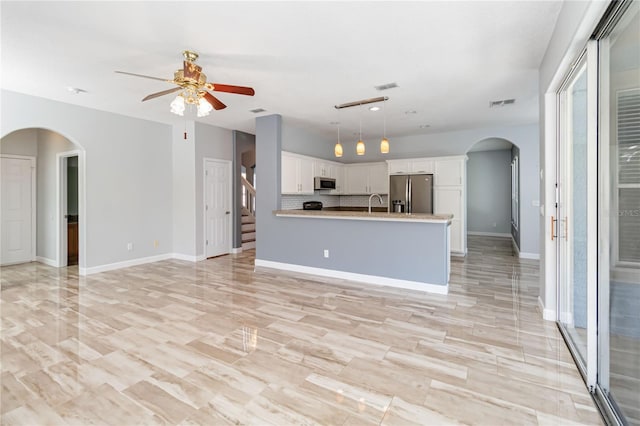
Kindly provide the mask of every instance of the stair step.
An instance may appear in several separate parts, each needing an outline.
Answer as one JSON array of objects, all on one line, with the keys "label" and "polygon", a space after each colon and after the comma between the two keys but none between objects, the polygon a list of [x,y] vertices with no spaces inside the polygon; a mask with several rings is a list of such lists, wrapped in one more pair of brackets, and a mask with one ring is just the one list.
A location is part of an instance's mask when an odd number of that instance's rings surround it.
[{"label": "stair step", "polygon": [[256,237],[256,233],[254,232],[248,232],[246,233],[242,233],[242,240],[243,242],[248,241],[255,241]]},{"label": "stair step", "polygon": [[256,228],[256,224],[254,223],[244,223],[243,225],[242,223],[241,229],[243,233],[246,232],[255,232]]},{"label": "stair step", "polygon": [[255,217],[251,216],[242,216],[241,221],[242,224],[251,223],[255,223]]},{"label": "stair step", "polygon": [[243,242],[242,247],[243,251],[253,249],[255,249],[256,245],[255,239],[254,241],[247,242]]}]

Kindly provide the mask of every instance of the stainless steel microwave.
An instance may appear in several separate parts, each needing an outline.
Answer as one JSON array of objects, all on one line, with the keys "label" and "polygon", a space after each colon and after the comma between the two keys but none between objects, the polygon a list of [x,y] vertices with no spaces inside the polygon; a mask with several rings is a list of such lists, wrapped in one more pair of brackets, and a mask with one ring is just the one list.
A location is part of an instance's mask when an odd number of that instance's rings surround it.
[{"label": "stainless steel microwave", "polygon": [[315,177],[314,180],[314,190],[335,190],[336,188],[336,179],[332,178],[322,177]]}]

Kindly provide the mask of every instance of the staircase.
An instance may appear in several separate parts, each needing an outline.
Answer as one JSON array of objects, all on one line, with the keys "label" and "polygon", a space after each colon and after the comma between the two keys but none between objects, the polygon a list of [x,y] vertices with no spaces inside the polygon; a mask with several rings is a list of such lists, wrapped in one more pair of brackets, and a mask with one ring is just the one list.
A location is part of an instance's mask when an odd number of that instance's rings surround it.
[{"label": "staircase", "polygon": [[242,247],[243,251],[256,248],[256,238],[255,217],[248,212],[246,208],[243,207],[242,212],[242,219],[241,223],[242,235]]},{"label": "staircase", "polygon": [[242,243],[242,248],[243,250],[255,249],[256,245],[255,204],[255,194],[256,196],[255,188],[241,175],[242,191],[242,214],[241,221]]}]

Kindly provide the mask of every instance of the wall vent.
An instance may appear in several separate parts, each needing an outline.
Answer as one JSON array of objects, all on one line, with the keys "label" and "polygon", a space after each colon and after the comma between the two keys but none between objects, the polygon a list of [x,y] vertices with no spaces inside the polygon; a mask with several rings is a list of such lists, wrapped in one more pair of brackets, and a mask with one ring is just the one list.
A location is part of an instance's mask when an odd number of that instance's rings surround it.
[{"label": "wall vent", "polygon": [[506,99],[502,100],[490,101],[489,106],[490,108],[499,107],[503,107],[509,105],[511,105],[515,103],[515,99]]},{"label": "wall vent", "polygon": [[397,83],[393,82],[391,83],[384,84],[382,85],[374,86],[375,89],[379,91],[387,90],[390,89],[398,87]]},{"label": "wall vent", "polygon": [[258,108],[250,110],[250,112],[255,113],[253,114],[259,113],[267,111],[266,110],[262,108]]}]

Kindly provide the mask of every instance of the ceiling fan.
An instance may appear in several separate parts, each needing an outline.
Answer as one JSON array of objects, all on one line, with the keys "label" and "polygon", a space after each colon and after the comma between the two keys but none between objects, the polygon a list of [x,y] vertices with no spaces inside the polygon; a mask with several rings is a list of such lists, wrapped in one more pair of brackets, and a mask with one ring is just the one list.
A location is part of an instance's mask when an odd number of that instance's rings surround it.
[{"label": "ceiling fan", "polygon": [[206,81],[206,75],[202,72],[202,68],[194,63],[199,55],[193,51],[185,50],[183,53],[184,59],[183,64],[183,68],[175,71],[173,80],[171,80],[122,71],[114,71],[117,73],[162,81],[175,84],[179,87],[177,87],[151,94],[142,99],[142,102],[172,93],[181,91],[171,104],[171,112],[175,113],[179,115],[183,115],[185,108],[185,104],[190,104],[198,106],[198,117],[208,115],[212,108],[216,110],[226,109],[226,105],[208,91],[212,91],[232,93],[252,96],[256,93],[253,88],[249,87],[211,83]]}]

